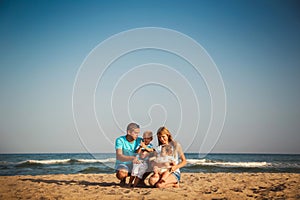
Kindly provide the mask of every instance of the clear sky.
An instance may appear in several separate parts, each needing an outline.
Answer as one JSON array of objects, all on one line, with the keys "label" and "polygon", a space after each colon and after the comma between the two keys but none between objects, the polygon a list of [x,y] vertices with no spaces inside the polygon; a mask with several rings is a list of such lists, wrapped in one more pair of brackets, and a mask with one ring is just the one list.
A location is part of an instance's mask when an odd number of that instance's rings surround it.
[{"label": "clear sky", "polygon": [[[135,28],[158,27],[175,30],[192,38],[204,48],[214,61],[221,75],[226,91],[226,118],[223,130],[217,140],[212,152],[237,153],[300,153],[300,89],[300,5],[298,1],[255,0],[247,1],[95,1],[45,1],[0,1],[0,153],[88,152],[91,148],[101,152],[114,152],[113,140],[123,133],[130,120],[124,113],[129,113],[131,118],[142,126],[141,132],[149,129],[155,132],[159,126],[165,124],[182,144],[186,152],[198,152],[202,143],[210,115],[209,95],[202,78],[196,75],[189,65],[177,57],[167,52],[152,50],[137,51],[122,57],[113,64],[99,82],[95,94],[95,111],[98,121],[104,130],[91,130],[99,133],[95,138],[87,132],[77,132],[73,119],[72,104],[72,94],[77,72],[85,59],[97,45],[115,34]],[[181,127],[191,127],[197,109],[192,100],[180,111],[181,101],[182,89],[172,94],[171,87],[184,86],[186,80],[192,86],[200,103],[201,119],[198,132],[194,134],[185,132]],[[168,70],[164,77],[172,86],[163,87],[162,85],[150,84],[137,89],[129,99],[122,99],[124,90],[116,89],[116,93],[110,93],[120,80],[126,90],[137,76],[144,80],[157,82],[157,74],[163,74],[163,70]],[[133,68],[148,63],[158,63],[162,65],[152,65],[138,73],[141,68],[129,71]],[[84,142],[87,137],[96,143],[90,145]],[[86,119],[82,123],[88,123],[91,119]],[[188,118],[180,112],[187,112]],[[128,88],[128,93],[133,91]]]}]

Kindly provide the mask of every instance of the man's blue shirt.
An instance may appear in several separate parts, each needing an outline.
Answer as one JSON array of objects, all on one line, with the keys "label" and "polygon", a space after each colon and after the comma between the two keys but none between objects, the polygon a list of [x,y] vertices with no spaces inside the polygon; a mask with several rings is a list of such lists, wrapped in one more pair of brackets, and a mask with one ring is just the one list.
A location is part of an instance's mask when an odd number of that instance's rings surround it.
[{"label": "man's blue shirt", "polygon": [[[135,156],[136,154],[135,152],[138,147],[140,144],[142,140],[143,139],[139,137],[135,140],[131,142],[129,142],[126,138],[126,134],[125,136],[121,136],[116,139],[115,144],[115,149],[122,149],[123,155],[130,156]],[[118,166],[120,164],[131,164],[132,162],[133,161],[128,161],[124,162],[119,160],[116,160],[116,166]]]}]

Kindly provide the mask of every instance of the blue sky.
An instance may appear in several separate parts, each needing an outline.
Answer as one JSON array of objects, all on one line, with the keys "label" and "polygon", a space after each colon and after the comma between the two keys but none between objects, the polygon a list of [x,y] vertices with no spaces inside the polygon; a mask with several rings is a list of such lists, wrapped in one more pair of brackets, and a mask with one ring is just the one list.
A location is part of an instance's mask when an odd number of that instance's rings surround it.
[{"label": "blue sky", "polygon": [[[0,1],[0,100],[0,153],[25,152],[86,152],[88,148],[83,145],[74,126],[72,110],[72,92],[76,74],[87,55],[101,42],[115,34],[131,29],[146,27],[160,27],[175,30],[189,36],[204,47],[216,64],[220,72],[225,86],[227,99],[227,114],[224,129],[212,152],[300,153],[299,141],[300,97],[299,87],[300,83],[300,25],[299,2],[295,1],[95,1],[46,1]],[[136,107],[132,106],[131,111],[136,121],[142,124],[147,121],[143,115],[148,110],[139,102]],[[115,136],[123,134],[114,123],[106,122],[105,134]],[[126,72],[129,68],[120,68],[121,64],[106,76],[107,84],[115,85],[113,74]],[[145,93],[141,92],[136,101],[146,95],[150,98],[165,93],[156,88],[151,88]],[[198,152],[201,138],[190,146],[182,140],[181,142],[187,151]],[[107,141],[99,141],[100,151],[113,152],[113,146]],[[169,94],[170,110],[168,116],[177,116],[172,111],[177,102]],[[176,122],[179,118],[173,117],[167,127],[174,132],[178,128]],[[144,58],[148,62],[151,57],[146,54],[136,54],[131,60]],[[201,94],[202,87],[190,77],[186,77]],[[164,110],[158,107],[154,112],[153,116],[161,116]],[[192,75],[185,67],[180,73]],[[97,91],[97,97],[101,98],[101,86]],[[155,126],[149,126],[155,133],[159,120]],[[168,55],[159,54],[167,61]],[[126,118],[121,126],[126,127]],[[149,55],[157,55],[154,51]],[[147,106],[152,106],[150,101]]]}]

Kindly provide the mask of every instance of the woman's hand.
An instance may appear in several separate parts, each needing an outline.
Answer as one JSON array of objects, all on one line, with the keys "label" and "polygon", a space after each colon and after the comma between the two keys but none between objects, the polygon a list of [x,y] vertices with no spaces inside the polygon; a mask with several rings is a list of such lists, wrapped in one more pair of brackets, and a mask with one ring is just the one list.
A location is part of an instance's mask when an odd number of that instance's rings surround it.
[{"label": "woman's hand", "polygon": [[170,160],[170,166],[175,166],[176,164],[176,162],[172,160],[171,162]]},{"label": "woman's hand", "polygon": [[176,171],[178,169],[177,165],[173,165],[170,170],[172,172]]}]

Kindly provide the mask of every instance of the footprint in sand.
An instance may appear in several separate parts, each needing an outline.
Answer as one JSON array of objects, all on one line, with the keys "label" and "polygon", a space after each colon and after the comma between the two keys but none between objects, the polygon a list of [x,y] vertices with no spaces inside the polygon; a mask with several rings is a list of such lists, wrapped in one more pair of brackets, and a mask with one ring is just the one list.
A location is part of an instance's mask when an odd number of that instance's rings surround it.
[{"label": "footprint in sand", "polygon": [[148,192],[143,193],[143,195],[147,195],[151,194],[151,191],[146,191]]},{"label": "footprint in sand", "polygon": [[124,193],[127,194],[131,192],[131,190],[125,190]]}]

